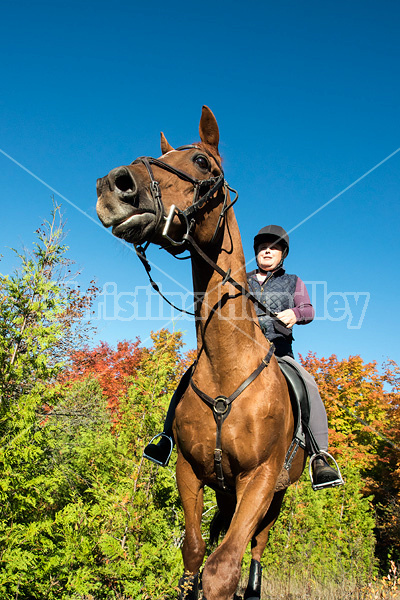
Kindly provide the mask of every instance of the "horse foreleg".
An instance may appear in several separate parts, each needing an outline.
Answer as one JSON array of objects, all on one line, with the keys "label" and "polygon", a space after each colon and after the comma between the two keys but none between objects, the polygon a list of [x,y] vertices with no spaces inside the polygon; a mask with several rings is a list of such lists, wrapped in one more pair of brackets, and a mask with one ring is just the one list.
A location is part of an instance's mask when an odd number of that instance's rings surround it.
[{"label": "horse foreleg", "polygon": [[266,515],[259,526],[255,535],[253,536],[251,544],[252,548],[252,557],[249,576],[248,583],[244,596],[244,600],[259,600],[261,596],[262,570],[260,561],[265,548],[268,541],[269,533],[279,515],[282,503],[286,490],[281,490],[275,494]]},{"label": "horse foreleg", "polygon": [[273,498],[275,483],[278,477],[279,467],[263,464],[237,482],[237,507],[228,531],[223,541],[213,554],[208,558],[203,571],[203,587],[204,597],[208,600],[229,600],[235,592],[241,573],[241,561],[247,545],[256,532]]},{"label": "horse foreleg", "polygon": [[182,548],[182,553],[185,572],[183,577],[180,582],[180,588],[181,590],[180,599],[197,600],[198,595],[198,573],[203,561],[206,546],[201,534],[201,530],[200,526],[201,522],[203,506],[203,487],[201,483],[194,473],[189,463],[179,454],[176,468],[177,484],[184,511],[185,519],[185,536]]}]

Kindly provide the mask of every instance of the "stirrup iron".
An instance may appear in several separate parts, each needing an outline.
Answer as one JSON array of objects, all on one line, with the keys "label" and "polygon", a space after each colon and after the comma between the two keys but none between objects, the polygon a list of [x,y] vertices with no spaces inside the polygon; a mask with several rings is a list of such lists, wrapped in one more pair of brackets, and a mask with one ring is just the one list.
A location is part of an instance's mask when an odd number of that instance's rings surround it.
[{"label": "stirrup iron", "polygon": [[[344,481],[341,474],[338,464],[332,455],[325,451],[320,450],[312,455],[309,460],[309,476],[311,481],[312,487],[314,491],[321,489],[339,486],[344,485]],[[325,482],[318,484],[314,483],[314,481],[312,469],[312,465],[315,459],[316,459],[322,456],[328,457],[333,463],[335,467],[338,474],[337,479],[331,481]]]},{"label": "stirrup iron", "polygon": [[153,443],[157,438],[163,437],[167,439],[170,443],[170,450],[167,458],[164,463],[151,456],[146,453],[146,452],[144,448],[143,455],[144,457],[151,461],[160,466],[166,466],[168,463],[173,449],[174,443],[171,437],[163,432],[158,434],[157,434],[150,440],[149,444],[146,445],[146,447]]}]

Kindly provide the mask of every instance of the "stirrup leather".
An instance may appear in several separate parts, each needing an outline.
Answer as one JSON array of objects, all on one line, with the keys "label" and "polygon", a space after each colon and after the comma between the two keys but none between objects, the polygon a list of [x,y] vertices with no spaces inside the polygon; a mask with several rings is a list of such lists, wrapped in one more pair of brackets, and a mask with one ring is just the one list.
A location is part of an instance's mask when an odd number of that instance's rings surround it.
[{"label": "stirrup leather", "polygon": [[159,439],[157,438],[163,437],[167,439],[170,443],[170,450],[167,459],[163,462],[162,462],[151,456],[146,453],[146,448],[145,448],[143,452],[143,456],[149,460],[160,466],[165,466],[168,464],[173,448],[174,443],[171,437],[166,434],[163,432],[158,434],[157,434],[151,439],[149,443],[146,447],[148,446],[154,442],[154,440]]},{"label": "stirrup leather", "polygon": [[[314,491],[321,489],[339,486],[340,485],[344,485],[344,481],[341,474],[339,467],[336,461],[332,455],[325,451],[320,450],[319,452],[312,455],[309,460],[309,476],[311,481],[312,487]],[[331,481],[325,482],[318,484],[314,483],[312,468],[312,465],[315,459],[316,459],[322,456],[327,457],[333,462],[338,474],[338,478]]]}]

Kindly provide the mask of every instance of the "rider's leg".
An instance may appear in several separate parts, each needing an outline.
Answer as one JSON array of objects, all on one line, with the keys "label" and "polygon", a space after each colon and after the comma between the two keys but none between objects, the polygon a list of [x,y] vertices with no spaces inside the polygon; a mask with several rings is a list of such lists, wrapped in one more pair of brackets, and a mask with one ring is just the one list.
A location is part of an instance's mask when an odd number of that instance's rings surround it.
[{"label": "rider's leg", "polygon": [[310,404],[309,427],[311,431],[319,449],[326,452],[328,448],[328,424],[326,412],[322,399],[321,399],[317,385],[314,379],[302,366],[297,363],[296,367],[300,373],[308,393]]},{"label": "rider's leg", "polygon": [[163,431],[157,444],[149,443],[144,450],[144,456],[150,460],[162,466],[167,466],[174,443],[173,434],[173,424],[176,408],[181,398],[189,385],[193,366],[191,366],[183,375],[171,399],[164,423]]},{"label": "rider's leg", "polygon": [[309,428],[318,448],[311,451],[313,478],[313,485],[320,487],[328,487],[342,482],[340,474],[328,464],[324,454],[328,448],[328,425],[326,411],[318,390],[318,387],[313,377],[298,363],[291,357],[285,356],[280,360],[284,360],[290,364],[293,364],[301,376],[307,389],[310,402],[310,407]]}]

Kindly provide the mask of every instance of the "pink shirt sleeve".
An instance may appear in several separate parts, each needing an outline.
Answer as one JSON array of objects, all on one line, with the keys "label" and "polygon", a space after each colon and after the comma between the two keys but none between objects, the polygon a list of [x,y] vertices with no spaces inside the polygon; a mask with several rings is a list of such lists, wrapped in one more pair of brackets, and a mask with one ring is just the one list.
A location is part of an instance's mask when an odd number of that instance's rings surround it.
[{"label": "pink shirt sleeve", "polygon": [[308,324],[314,319],[315,313],[314,309],[310,301],[309,295],[305,285],[303,281],[298,277],[294,297],[294,306],[293,310],[296,316],[296,324]]}]

